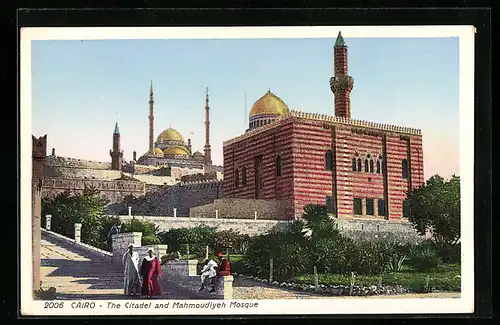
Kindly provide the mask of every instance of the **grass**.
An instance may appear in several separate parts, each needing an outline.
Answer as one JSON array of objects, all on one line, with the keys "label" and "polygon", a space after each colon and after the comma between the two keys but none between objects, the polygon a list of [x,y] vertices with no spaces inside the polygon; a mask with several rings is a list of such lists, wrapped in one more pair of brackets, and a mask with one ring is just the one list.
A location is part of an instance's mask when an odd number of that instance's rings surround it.
[{"label": "grass", "polygon": [[[400,285],[407,289],[417,292],[434,291],[442,291],[461,292],[460,265],[454,264],[442,265],[433,271],[427,272],[418,272],[410,269],[400,272],[393,272],[375,276],[357,275],[355,278],[355,285],[368,286],[377,285],[381,282],[383,286],[393,286]],[[318,274],[318,280],[319,284],[332,285],[350,285],[351,279],[351,275],[331,274]],[[314,276],[310,274],[292,278],[290,282],[309,284],[314,284]],[[427,288],[427,280],[429,282]]]}]

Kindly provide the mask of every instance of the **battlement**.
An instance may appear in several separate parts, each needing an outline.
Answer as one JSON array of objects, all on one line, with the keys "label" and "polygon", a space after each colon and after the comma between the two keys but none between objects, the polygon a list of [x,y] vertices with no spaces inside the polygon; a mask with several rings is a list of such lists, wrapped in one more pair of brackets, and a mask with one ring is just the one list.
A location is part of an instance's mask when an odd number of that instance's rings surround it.
[{"label": "battlement", "polygon": [[304,119],[343,125],[370,129],[379,131],[392,132],[402,134],[417,135],[421,135],[421,130],[419,129],[386,124],[367,121],[350,119],[342,117],[328,115],[316,113],[310,113],[295,111],[293,110],[281,118],[266,125],[253,129],[249,130],[245,133],[232,139],[228,140],[223,143],[224,146],[232,144],[248,138],[256,134],[267,131],[274,128],[278,125],[287,122],[291,119]]},{"label": "battlement", "polygon": [[85,169],[89,169],[110,170],[111,168],[111,163],[72,158],[67,157],[53,156],[47,156],[45,162],[45,166],[52,167],[63,167]]},{"label": "battlement", "polygon": [[208,179],[204,180],[198,180],[182,182],[177,185],[180,186],[188,190],[197,190],[210,188],[214,188],[220,186],[222,186],[223,182],[222,180]]}]

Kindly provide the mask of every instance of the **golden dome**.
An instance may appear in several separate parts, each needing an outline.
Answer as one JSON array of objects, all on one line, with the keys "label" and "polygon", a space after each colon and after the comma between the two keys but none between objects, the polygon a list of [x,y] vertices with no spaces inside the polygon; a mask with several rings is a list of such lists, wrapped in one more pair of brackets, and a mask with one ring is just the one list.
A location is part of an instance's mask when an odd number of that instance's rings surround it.
[{"label": "golden dome", "polygon": [[190,153],[189,152],[185,147],[179,146],[170,146],[164,150],[164,155],[178,155],[189,156]]},{"label": "golden dome", "polygon": [[176,130],[172,128],[169,128],[160,133],[157,139],[157,142],[162,143],[170,141],[178,141],[184,143],[184,140],[181,134]]},{"label": "golden dome", "polygon": [[163,151],[159,148],[154,148],[153,151],[153,156],[158,157],[162,157],[164,156]]},{"label": "golden dome", "polygon": [[266,115],[278,115],[282,116],[289,112],[289,110],[286,104],[279,97],[274,94],[269,90],[265,95],[255,102],[251,109],[249,116]]}]

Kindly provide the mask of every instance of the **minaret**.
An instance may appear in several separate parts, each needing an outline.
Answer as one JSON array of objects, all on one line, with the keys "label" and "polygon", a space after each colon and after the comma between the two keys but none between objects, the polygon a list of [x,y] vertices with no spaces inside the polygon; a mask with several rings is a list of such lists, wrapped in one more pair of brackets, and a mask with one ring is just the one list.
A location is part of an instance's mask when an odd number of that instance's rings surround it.
[{"label": "minaret", "polygon": [[111,169],[114,170],[120,170],[122,169],[122,165],[123,151],[120,151],[120,134],[118,126],[118,123],[116,123],[115,128],[113,134],[113,150],[110,150],[110,155],[112,160],[111,165]]},{"label": "minaret", "polygon": [[154,104],[153,93],[152,81],[151,80],[150,86],[150,90],[149,111],[149,153],[153,153],[154,143],[154,123],[153,104]]},{"label": "minaret", "polygon": [[204,162],[205,166],[208,166],[212,165],[211,155],[210,136],[210,131],[209,110],[209,103],[208,86],[206,89],[206,93],[205,120],[206,132],[205,134],[206,138],[206,142],[204,148]]},{"label": "minaret", "polygon": [[348,75],[347,47],[341,34],[341,31],[339,33],[334,46],[334,76],[330,80],[330,86],[335,98],[335,116],[351,118],[350,96],[353,86],[353,78]]}]

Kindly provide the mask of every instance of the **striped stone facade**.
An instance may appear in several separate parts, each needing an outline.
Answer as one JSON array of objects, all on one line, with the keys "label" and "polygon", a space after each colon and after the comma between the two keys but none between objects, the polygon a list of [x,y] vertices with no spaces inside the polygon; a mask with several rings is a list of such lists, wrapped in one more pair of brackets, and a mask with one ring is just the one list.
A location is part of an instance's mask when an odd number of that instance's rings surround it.
[{"label": "striped stone facade", "polygon": [[233,198],[290,200],[293,212],[288,217],[292,219],[303,214],[303,207],[310,203],[327,205],[331,213],[341,218],[360,218],[399,221],[403,220],[403,205],[408,189],[422,185],[424,181],[422,149],[422,138],[420,130],[353,120],[339,117],[302,113],[292,111],[282,119],[260,128],[248,132],[224,143],[224,197]]}]

